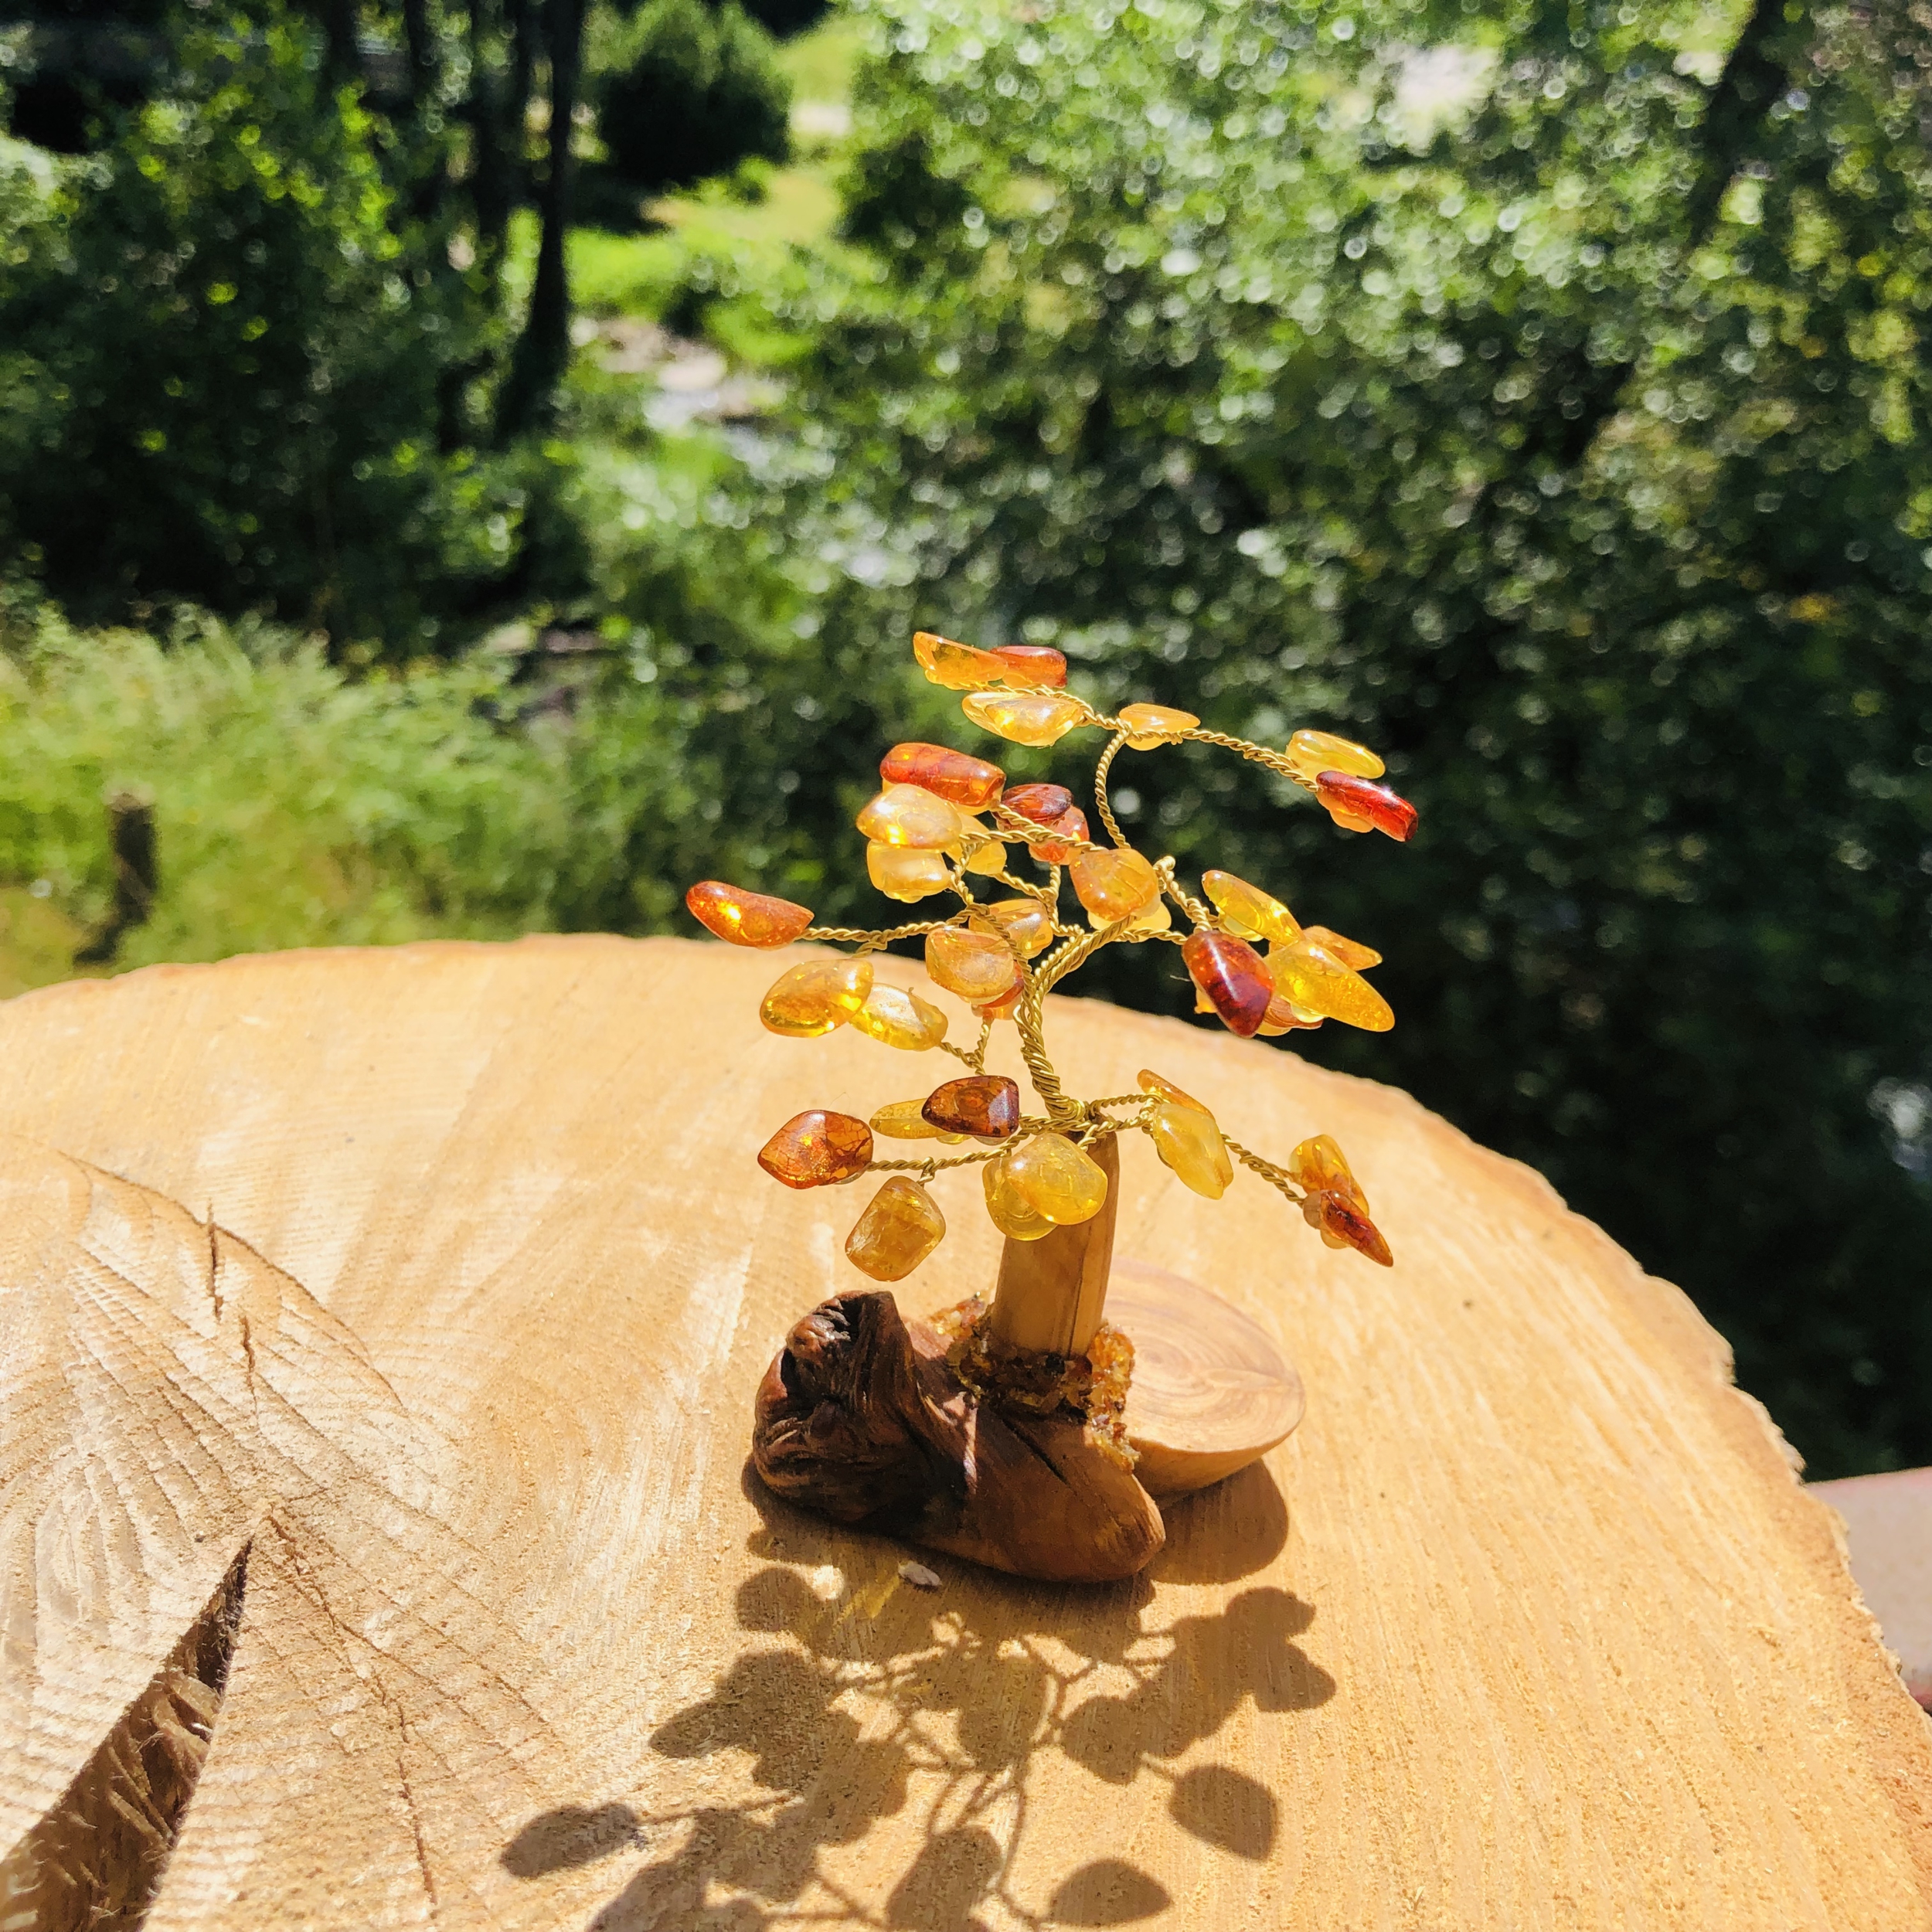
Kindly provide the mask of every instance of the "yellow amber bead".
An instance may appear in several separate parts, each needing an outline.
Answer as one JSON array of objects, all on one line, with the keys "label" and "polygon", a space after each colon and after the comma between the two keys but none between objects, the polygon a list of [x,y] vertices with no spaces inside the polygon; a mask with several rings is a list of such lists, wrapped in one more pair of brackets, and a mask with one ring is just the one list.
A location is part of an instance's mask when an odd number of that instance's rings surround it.
[{"label": "yellow amber bead", "polygon": [[1192,1190],[1209,1199],[1219,1199],[1233,1179],[1233,1166],[1222,1136],[1211,1114],[1194,1104],[1162,1100],[1151,1111],[1148,1130],[1160,1159]]},{"label": "yellow amber bead", "polygon": [[992,654],[928,633],[916,633],[913,641],[915,658],[929,681],[945,689],[961,691],[980,691],[1002,681],[1008,675],[1008,666]]},{"label": "yellow amber bead", "polygon": [[1343,964],[1356,971],[1368,970],[1382,963],[1383,956],[1374,950],[1317,924],[1303,929],[1305,937],[1339,959]]},{"label": "yellow amber bead", "polygon": [[857,1030],[888,1046],[906,1050],[926,1050],[937,1045],[945,1036],[949,1024],[945,1013],[913,992],[891,985],[875,984],[859,1010],[852,1015],[851,1023]]},{"label": "yellow amber bead", "polygon": [[1292,946],[1270,947],[1269,959],[1277,993],[1308,1012],[1370,1031],[1388,1031],[1394,1024],[1393,1012],[1379,993],[1328,949],[1311,941],[1306,934]]},{"label": "yellow amber bead", "polygon": [[1301,930],[1287,907],[1272,896],[1228,872],[1212,869],[1203,874],[1203,889],[1221,915],[1228,930],[1247,940],[1260,939],[1289,945],[1298,937]]},{"label": "yellow amber bead", "polygon": [[1051,944],[1053,935],[1048,913],[1039,901],[1029,898],[1015,897],[990,903],[972,914],[971,923],[974,930],[1004,934],[1023,957],[1031,960]]},{"label": "yellow amber bead", "polygon": [[905,1175],[893,1175],[886,1180],[852,1228],[845,1247],[848,1257],[860,1271],[875,1281],[896,1281],[910,1274],[934,1252],[944,1236],[946,1225],[941,1213],[923,1186]]},{"label": "yellow amber bead", "polygon": [[940,852],[871,842],[867,848],[867,870],[872,885],[885,896],[903,903],[913,903],[947,888],[951,875]]},{"label": "yellow amber bead", "polygon": [[1106,924],[1122,920],[1145,907],[1160,896],[1160,880],[1151,863],[1136,851],[1097,848],[1075,854],[1069,866],[1069,875],[1080,902],[1096,923]]},{"label": "yellow amber bead", "polygon": [[873,968],[869,958],[811,961],[791,968],[773,985],[761,1004],[760,1018],[767,1029],[786,1036],[806,1038],[825,1035],[849,1021],[860,1009],[872,988]]},{"label": "yellow amber bead", "polygon": [[969,873],[982,876],[996,875],[1005,869],[1008,855],[1005,844],[989,836],[977,845],[971,843],[972,833],[986,834],[988,829],[980,821],[971,818],[962,818],[962,832],[967,835],[964,870]]},{"label": "yellow amber bead", "polygon": [[1270,1002],[1258,1032],[1260,1037],[1277,1037],[1293,1030],[1318,1029],[1324,1022],[1324,1016],[1296,1005],[1277,992]]},{"label": "yellow amber bead", "polygon": [[[1158,897],[1130,918],[1124,926],[1123,937],[1168,930],[1172,923],[1172,914],[1164,898]],[[1089,914],[1089,925],[1097,930],[1115,922]]]},{"label": "yellow amber bead", "polygon": [[892,1103],[878,1110],[871,1117],[869,1125],[875,1134],[887,1138],[905,1140],[937,1139],[949,1144],[958,1144],[966,1138],[964,1134],[946,1132],[934,1126],[923,1115],[924,1097]]},{"label": "yellow amber bead", "polygon": [[1007,1180],[1037,1213],[1056,1225],[1075,1225],[1090,1219],[1106,1202],[1107,1183],[1104,1171],[1073,1141],[1054,1131],[1033,1134],[1005,1156]]},{"label": "yellow amber bead", "polygon": [[1022,1241],[1038,1240],[1051,1232],[1055,1224],[1038,1212],[1013,1185],[1006,1172],[1007,1155],[1004,1154],[984,1165],[982,1174],[985,1196],[989,1216],[1004,1236]]},{"label": "yellow amber bead", "polygon": [[1288,762],[1304,781],[1312,785],[1320,772],[1328,770],[1370,780],[1381,777],[1386,768],[1383,760],[1369,749],[1332,733],[1304,729],[1294,733],[1287,745]]},{"label": "yellow amber bead", "polygon": [[893,784],[885,788],[861,811],[856,820],[857,828],[869,841],[893,847],[929,850],[957,849],[962,835],[961,815],[949,801],[910,784]]},{"label": "yellow amber bead", "polygon": [[1078,700],[1041,691],[1015,692],[980,692],[962,699],[962,709],[971,720],[1015,743],[1037,747],[1049,746],[1089,716],[1086,707]]},{"label": "yellow amber bead", "polygon": [[947,927],[927,935],[924,963],[929,975],[937,985],[975,1004],[998,1000],[1006,995],[1019,975],[1021,968],[1003,940],[997,935]]},{"label": "yellow amber bead", "polygon": [[[1166,1078],[1150,1070],[1143,1069],[1138,1073],[1138,1083],[1143,1092],[1161,1100],[1171,1102],[1213,1116],[1205,1105]],[[1213,1011],[1211,1004],[1203,1010]]]},{"label": "yellow amber bead", "polygon": [[1129,729],[1127,747],[1135,750],[1146,750],[1179,742],[1178,734],[1199,726],[1199,717],[1179,709],[1138,702],[1123,707],[1117,714],[1121,723]]}]

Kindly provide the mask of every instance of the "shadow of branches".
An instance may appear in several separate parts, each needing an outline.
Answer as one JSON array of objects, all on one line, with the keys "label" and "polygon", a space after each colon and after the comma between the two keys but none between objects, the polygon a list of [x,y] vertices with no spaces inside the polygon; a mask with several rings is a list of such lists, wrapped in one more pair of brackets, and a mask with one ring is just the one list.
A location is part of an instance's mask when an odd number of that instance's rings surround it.
[{"label": "shadow of branches", "polygon": [[[1306,1712],[1333,1696],[1334,1680],[1294,1641],[1314,1621],[1313,1608],[1284,1590],[1261,1583],[1240,1590],[1213,1612],[1163,1618],[1152,1580],[1077,1592],[1020,1583],[957,1564],[940,1595],[905,1586],[896,1570],[900,1551],[785,1509],[760,1495],[765,1522],[750,1546],[765,1562],[739,1586],[733,1608],[747,1643],[706,1696],[668,1716],[651,1735],[655,1753],[716,1768],[707,1782],[752,1793],[640,1818],[623,1805],[546,1815],[525,1826],[502,1859],[519,1876],[645,1839],[655,1852],[591,1920],[591,1932],[749,1932],[811,1923],[876,1926],[892,1932],[991,1932],[992,1926],[1117,1926],[1153,1917],[1174,1903],[1158,1879],[1119,1855],[1097,1856],[1056,1877],[1045,1906],[1015,1896],[1009,1879],[1041,1778],[1070,1764],[1108,1786],[1164,1780],[1172,1821],[1220,1855],[1253,1862],[1267,1857],[1278,1832],[1274,1795],[1245,1771],[1203,1758],[1203,1750],[1240,1711]],[[1171,1512],[1172,1540],[1154,1575],[1173,1582],[1237,1581],[1270,1562],[1286,1539],[1286,1511],[1271,1478],[1259,1466]],[[911,1808],[917,1819],[889,1835],[895,1857],[915,1847],[903,1871],[869,1873],[863,1898],[833,1870],[828,1851],[862,1845],[876,1825]]]}]

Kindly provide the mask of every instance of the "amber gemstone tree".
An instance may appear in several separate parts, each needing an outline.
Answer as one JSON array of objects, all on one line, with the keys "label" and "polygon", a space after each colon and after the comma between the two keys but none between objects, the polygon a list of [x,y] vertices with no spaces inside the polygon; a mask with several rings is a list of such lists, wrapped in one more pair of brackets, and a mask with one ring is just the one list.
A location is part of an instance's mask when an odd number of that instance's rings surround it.
[{"label": "amber gemstone tree", "polygon": [[[1029,1574],[1124,1575],[1145,1560],[1163,1534],[1155,1502],[1126,1475],[1147,1443],[1123,1421],[1134,1347],[1105,1321],[1122,1133],[1140,1131],[1185,1185],[1219,1199],[1240,1163],[1284,1193],[1325,1241],[1388,1266],[1392,1257],[1339,1146],[1324,1134],[1302,1141],[1280,1166],[1225,1134],[1209,1109],[1155,1070],[1141,1071],[1136,1094],[1085,1098],[1069,1094],[1053,1065],[1045,1031],[1046,995],[1108,944],[1178,945],[1202,1010],[1245,1038],[1339,1022],[1383,1031],[1393,1015],[1363,975],[1380,955],[1321,926],[1302,926],[1277,896],[1226,871],[1209,870],[1190,892],[1169,857],[1148,858],[1128,840],[1110,801],[1117,759],[1192,741],[1226,748],[1294,781],[1348,830],[1409,838],[1415,810],[1379,782],[1384,766],[1372,751],[1327,733],[1300,730],[1281,751],[1205,729],[1193,713],[1145,702],[1106,716],[1066,690],[1064,657],[1038,646],[982,650],[921,632],[913,651],[928,679],[963,696],[966,717],[1010,742],[1044,747],[1082,728],[1106,733],[1094,775],[1094,828],[1068,788],[1049,782],[1009,784],[1000,767],[971,753],[924,742],[896,744],[881,760],[881,789],[857,815],[871,883],[889,899],[951,908],[877,930],[817,926],[808,907],[714,880],[693,886],[686,904],[706,927],[734,944],[773,950],[803,939],[851,949],[791,966],[764,995],[760,1018],[770,1032],[805,1039],[850,1025],[892,1049],[948,1053],[964,1071],[864,1117],[813,1107],[779,1127],[757,1156],[767,1173],[795,1189],[886,1176],[849,1231],[847,1257],[873,1282],[897,1282],[934,1254],[947,1225],[933,1187],[942,1173],[978,1168],[986,1212],[1006,1240],[996,1289],[909,1332],[886,1294],[837,1296],[797,1325],[761,1390],[753,1457],[768,1482],[849,1522],[869,1522]],[[992,1434],[1019,1411],[1077,1421],[1087,1451],[1118,1467],[1078,1502],[1022,1495],[1036,1470],[1019,1454],[1014,1490],[975,1512],[890,1468],[960,1460],[965,1485],[998,1486]],[[966,1002],[980,1023],[970,1046],[948,1039],[948,1015],[928,998],[875,978],[874,958],[893,942],[919,939],[930,981]],[[1170,1489],[1198,1486],[1236,1466],[1227,1455],[1158,1443]],[[943,1427],[916,1458],[906,1444],[961,1402],[991,1401],[971,1451]],[[987,1061],[1000,1026],[1010,1023],[1036,1104]],[[1281,1365],[1293,1401],[1242,1447],[1257,1455],[1294,1424],[1300,1385]],[[1181,1322],[1242,1319],[1202,1289]],[[1041,1525],[1059,1518],[1070,1560]],[[913,1143],[902,1155],[881,1155],[880,1142]]]}]

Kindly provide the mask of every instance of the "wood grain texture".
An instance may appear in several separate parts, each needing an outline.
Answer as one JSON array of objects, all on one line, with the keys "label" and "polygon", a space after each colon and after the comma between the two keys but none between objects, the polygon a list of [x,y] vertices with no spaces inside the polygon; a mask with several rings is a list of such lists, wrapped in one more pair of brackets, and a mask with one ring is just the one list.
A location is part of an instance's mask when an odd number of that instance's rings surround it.
[{"label": "wood grain texture", "polygon": [[[1020,1583],[936,1556],[937,1594],[900,1578],[903,1551],[772,1505],[743,1474],[752,1393],[786,1328],[828,1293],[862,1285],[841,1252],[868,1185],[796,1195],[764,1182],[750,1156],[770,1128],[809,1104],[860,1112],[924,1090],[928,1065],[846,1033],[804,1044],[762,1036],[752,1015],[775,963],[716,947],[592,938],[277,956],[49,988],[1,1010],[0,1444],[0,1875],[20,1867],[243,1563],[240,1604],[209,1745],[146,1921],[152,1927],[488,1926],[735,1932],[810,1923],[952,1932],[1026,1927],[1906,1928],[1932,1922],[1932,1748],[1849,1581],[1833,1518],[1803,1492],[1709,1327],[1522,1168],[1482,1151],[1397,1093],[1316,1071],[1283,1050],[1073,1001],[1057,1003],[1056,1056],[1074,1091],[1117,1094],[1155,1065],[1264,1152],[1325,1129],[1345,1148],[1397,1255],[1393,1271],[1325,1249],[1247,1176],[1217,1204],[1189,1195],[1138,1142],[1126,1148],[1117,1250],[1213,1285],[1279,1342],[1308,1385],[1306,1420],[1261,1465],[1167,1510],[1170,1542],[1146,1577],[1096,1590]],[[953,1232],[899,1298],[915,1315],[991,1284],[999,1245],[967,1181],[938,1184]]]}]

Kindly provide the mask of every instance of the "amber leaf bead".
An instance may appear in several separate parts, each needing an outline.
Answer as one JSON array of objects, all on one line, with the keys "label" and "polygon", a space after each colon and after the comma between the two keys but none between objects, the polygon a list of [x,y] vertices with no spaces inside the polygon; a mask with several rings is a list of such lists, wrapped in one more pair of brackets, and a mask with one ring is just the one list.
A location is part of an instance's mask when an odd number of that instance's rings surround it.
[{"label": "amber leaf bead", "polygon": [[911,1140],[937,1139],[954,1144],[966,1138],[961,1134],[943,1132],[923,1117],[923,1097],[890,1103],[878,1110],[871,1117],[870,1124],[874,1133],[890,1138]]},{"label": "amber leaf bead", "polygon": [[867,872],[872,884],[883,896],[903,903],[913,903],[946,889],[951,877],[941,852],[872,842],[867,847]]},{"label": "amber leaf bead", "polygon": [[1151,1070],[1142,1069],[1138,1074],[1138,1083],[1142,1092],[1162,1100],[1192,1108],[1212,1117],[1210,1111],[1205,1105],[1176,1084]]},{"label": "amber leaf bead", "polygon": [[1302,928],[1302,935],[1311,944],[1320,947],[1349,968],[1359,972],[1382,964],[1383,956],[1376,951],[1318,924]]},{"label": "amber leaf bead", "polygon": [[716,881],[703,881],[693,885],[685,896],[687,907],[696,918],[716,936],[735,944],[763,949],[775,948],[798,939],[811,926],[814,915],[809,909],[787,900]]},{"label": "amber leaf bead", "polygon": [[1240,938],[1291,944],[1301,930],[1287,908],[1276,898],[1230,872],[1212,869],[1203,875],[1203,889],[1230,930]]},{"label": "amber leaf bead", "polygon": [[1386,770],[1383,760],[1370,749],[1332,733],[1311,730],[1296,731],[1287,745],[1288,762],[1305,783],[1314,784],[1321,771],[1330,770],[1367,779],[1379,778]]},{"label": "amber leaf bead", "polygon": [[995,876],[1005,869],[1007,855],[1006,848],[981,819],[962,814],[961,821],[965,857],[963,869],[971,874]]},{"label": "amber leaf bead", "polygon": [[971,1009],[976,1017],[985,1022],[995,1022],[1012,1017],[1024,994],[1024,986],[1016,980],[1008,992],[995,1000],[973,1004]]},{"label": "amber leaf bead", "polygon": [[964,713],[971,721],[1013,742],[1034,747],[1051,746],[1070,730],[1087,720],[1087,707],[1075,699],[1039,690],[1007,692],[979,692],[961,700]]},{"label": "amber leaf bead", "polygon": [[1112,923],[1138,913],[1160,897],[1160,879],[1151,862],[1134,851],[1100,848],[1077,852],[1070,864],[1069,876],[1081,904],[1097,923]]},{"label": "amber leaf bead", "polygon": [[1007,683],[1016,688],[1060,689],[1066,685],[1068,668],[1064,654],[1050,647],[1020,644],[995,647],[990,654],[1006,667]]},{"label": "amber leaf bead", "polygon": [[1001,804],[1018,815],[1041,826],[1052,826],[1073,807],[1073,797],[1067,787],[1044,781],[1026,783],[1009,787],[1002,794]]},{"label": "amber leaf bead", "polygon": [[973,913],[970,923],[972,929],[1003,936],[1025,958],[1032,959],[1050,945],[1053,935],[1049,914],[1040,902],[1030,897],[1013,897],[992,902]]},{"label": "amber leaf bead", "polygon": [[866,1170],[872,1158],[874,1137],[866,1121],[836,1112],[815,1109],[799,1113],[778,1130],[760,1151],[757,1158],[763,1169],[788,1186],[799,1190],[849,1180]]},{"label": "amber leaf bead", "polygon": [[1008,1151],[1003,1161],[1007,1180],[1036,1213],[1056,1225],[1077,1225],[1091,1219],[1105,1202],[1108,1187],[1105,1173],[1085,1151],[1064,1134],[1049,1131],[1035,1134]]},{"label": "amber leaf bead", "polygon": [[1323,1024],[1324,1016],[1298,1005],[1278,991],[1271,1001],[1258,1032],[1260,1037],[1277,1037],[1294,1029],[1314,1029]]},{"label": "amber leaf bead", "polygon": [[998,766],[947,747],[916,741],[895,745],[880,761],[880,777],[883,786],[907,784],[923,789],[968,812],[985,810],[1000,797],[1005,776]]},{"label": "amber leaf bead", "polygon": [[1328,1135],[1318,1135],[1297,1145],[1287,1165],[1290,1177],[1304,1189],[1303,1216],[1330,1247],[1350,1247],[1383,1266],[1392,1266],[1393,1257],[1386,1240],[1370,1218],[1369,1205],[1338,1145]]},{"label": "amber leaf bead", "polygon": [[944,1237],[946,1223],[940,1210],[923,1186],[905,1175],[889,1177],[862,1214],[847,1239],[845,1252],[855,1267],[872,1280],[893,1282],[909,1274],[933,1253]]},{"label": "amber leaf bead", "polygon": [[924,951],[926,970],[935,984],[975,1004],[998,1000],[1008,993],[1020,975],[1020,967],[1003,940],[995,935],[947,926],[927,935]]},{"label": "amber leaf bead", "polygon": [[929,633],[919,632],[913,638],[914,657],[929,681],[947,689],[969,692],[982,691],[1002,681],[1008,668],[991,653]]},{"label": "amber leaf bead", "polygon": [[767,1029],[788,1037],[809,1038],[828,1033],[850,1020],[859,1012],[872,988],[873,969],[869,959],[810,961],[790,969],[772,985],[761,1004],[760,1018]]},{"label": "amber leaf bead", "polygon": [[971,1075],[944,1083],[928,1095],[922,1110],[925,1120],[940,1131],[971,1135],[981,1139],[1005,1139],[1015,1131],[1022,1114],[1018,1084],[1006,1076]]},{"label": "amber leaf bead", "polygon": [[1223,1138],[1212,1115],[1196,1104],[1163,1100],[1151,1110],[1147,1130],[1160,1159],[1192,1190],[1209,1199],[1219,1199],[1233,1179],[1233,1166]]},{"label": "amber leaf bead", "polygon": [[1006,1171],[1005,1154],[984,1164],[981,1179],[988,1215],[1001,1233],[1010,1239],[1029,1242],[1041,1239],[1051,1232],[1056,1224],[1039,1213],[1012,1183]]},{"label": "amber leaf bead", "polygon": [[1199,726],[1201,719],[1196,715],[1179,709],[1145,702],[1134,702],[1122,707],[1117,714],[1121,724],[1128,728],[1128,747],[1137,750],[1148,750],[1179,742],[1179,734]]},{"label": "amber leaf bead", "polygon": [[906,1050],[927,1050],[939,1044],[946,1036],[949,1022],[945,1013],[908,989],[875,983],[859,1009],[851,1015],[851,1024],[861,1032],[888,1046]]},{"label": "amber leaf bead", "polygon": [[1258,1032],[1275,990],[1269,965],[1244,941],[1219,933],[1197,930],[1182,946],[1183,960],[1193,981],[1227,1027],[1239,1036],[1249,1038]]},{"label": "amber leaf bead", "polygon": [[961,838],[961,814],[947,801],[913,784],[897,784],[887,786],[858,814],[856,828],[870,841],[892,846],[930,850],[957,849]]},{"label": "amber leaf bead", "polygon": [[1277,992],[1307,1012],[1369,1031],[1389,1031],[1394,1025],[1394,1015],[1386,1000],[1366,980],[1305,932],[1293,946],[1270,948],[1269,961]]},{"label": "amber leaf bead", "polygon": [[1338,824],[1349,830],[1376,829],[1398,842],[1406,842],[1413,834],[1418,821],[1418,812],[1410,803],[1392,791],[1367,779],[1336,771],[1323,771],[1316,778],[1317,797]]}]

